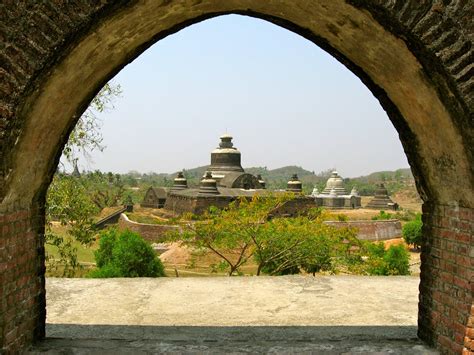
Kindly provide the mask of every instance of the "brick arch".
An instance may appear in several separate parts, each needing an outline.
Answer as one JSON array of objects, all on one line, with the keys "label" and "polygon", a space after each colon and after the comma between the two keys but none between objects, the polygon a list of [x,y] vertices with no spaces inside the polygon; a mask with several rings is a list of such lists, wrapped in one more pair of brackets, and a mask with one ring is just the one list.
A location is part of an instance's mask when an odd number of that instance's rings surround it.
[{"label": "brick arch", "polygon": [[234,13],[259,17],[298,33],[325,49],[355,73],[380,101],[398,132],[424,202],[425,240],[423,245],[419,319],[419,334],[422,339],[447,351],[455,352],[465,347],[472,349],[472,236],[474,213],[473,102],[473,24],[469,2],[454,1],[380,0],[259,1],[255,0],[170,0],[166,1],[118,1],[99,5],[94,1],[75,1],[58,5],[53,1],[45,1],[40,4],[1,6],[2,16],[6,21],[1,29],[5,44],[2,54],[1,128],[2,146],[1,222],[0,266],[2,273],[0,293],[0,343],[5,350],[19,349],[44,336],[45,307],[44,290],[44,248],[42,239],[44,220],[44,197],[69,132],[99,88],[129,62],[158,40],[189,25],[221,14]]}]

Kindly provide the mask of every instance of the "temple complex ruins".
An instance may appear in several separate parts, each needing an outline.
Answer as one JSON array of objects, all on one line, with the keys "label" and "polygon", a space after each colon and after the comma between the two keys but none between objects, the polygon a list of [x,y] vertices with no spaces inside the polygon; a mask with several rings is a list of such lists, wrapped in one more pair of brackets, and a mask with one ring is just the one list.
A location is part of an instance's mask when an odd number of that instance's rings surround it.
[{"label": "temple complex ruins", "polygon": [[[211,163],[197,188],[189,188],[185,176],[180,172],[174,180],[172,188],[150,188],[146,193],[141,207],[161,207],[174,214],[192,213],[201,214],[208,210],[210,206],[224,208],[233,201],[239,198],[250,198],[257,193],[264,194],[270,193],[266,188],[265,182],[260,175],[255,176],[245,172],[241,165],[241,152],[232,144],[232,136],[225,134],[220,137],[219,146],[211,152]],[[297,198],[275,214],[282,215],[292,215],[316,206],[312,197],[302,195],[302,184],[295,173],[288,182],[286,191],[298,194]]]},{"label": "temple complex ruins", "polygon": [[188,213],[201,214],[207,210],[211,206],[222,208],[226,207],[229,203],[240,197],[251,197],[258,191],[263,191],[265,184],[262,178],[246,173],[241,165],[241,153],[237,148],[233,146],[232,139],[233,137],[228,134],[224,134],[220,138],[219,146],[211,152],[211,163],[202,179],[198,188],[188,188],[186,180],[181,172],[174,180],[173,186],[168,192],[164,208],[176,214]]},{"label": "temple complex ruins", "polygon": [[[203,214],[211,206],[224,208],[233,201],[241,197],[250,198],[257,193],[264,194],[272,193],[266,189],[266,184],[261,175],[256,176],[245,172],[241,164],[241,152],[234,146],[232,141],[233,137],[228,134],[224,134],[220,138],[219,146],[211,152],[211,163],[201,180],[199,187],[189,187],[186,178],[182,172],[178,173],[171,188],[161,187],[157,188],[151,187],[147,190],[141,207],[163,208],[174,214],[192,213],[197,214]],[[352,209],[361,208],[361,197],[354,186],[349,193],[344,186],[344,181],[337,171],[333,171],[327,181],[324,189],[320,193],[316,187],[309,196],[304,196],[302,184],[296,173],[290,178],[285,191],[294,193],[298,195],[296,201],[292,205],[291,212],[282,212],[283,215],[294,215],[299,207],[303,210],[312,207],[323,207],[329,209]],[[379,210],[390,209],[396,210],[399,206],[391,200],[385,187],[382,183],[376,191],[375,196],[366,207]],[[281,190],[272,192],[279,193],[285,192]]]}]

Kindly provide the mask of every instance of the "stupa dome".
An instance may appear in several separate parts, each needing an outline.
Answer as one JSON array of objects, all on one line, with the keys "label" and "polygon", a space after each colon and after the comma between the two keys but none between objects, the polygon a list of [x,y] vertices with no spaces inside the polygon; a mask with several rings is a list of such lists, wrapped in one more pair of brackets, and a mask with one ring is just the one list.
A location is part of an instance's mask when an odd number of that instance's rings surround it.
[{"label": "stupa dome", "polygon": [[176,177],[173,181],[173,185],[172,190],[180,190],[185,189],[189,186],[187,184],[187,180],[182,172],[178,172],[177,176]]},{"label": "stupa dome", "polygon": [[298,174],[293,174],[293,175],[287,184],[287,191],[298,193],[302,192],[302,184],[297,175]]},{"label": "stupa dome", "polygon": [[373,199],[369,201],[369,202],[366,207],[367,208],[380,209],[378,210],[391,209],[395,210],[398,208],[398,204],[394,203],[390,198],[388,194],[387,188],[385,187],[383,183],[379,185],[375,191],[375,195]]},{"label": "stupa dome", "polygon": [[198,193],[201,194],[219,194],[219,192],[217,188],[217,184],[216,180],[212,178],[212,175],[210,171],[207,171],[203,179],[201,180],[199,189]]},{"label": "stupa dome", "polygon": [[330,177],[327,181],[326,186],[322,193],[325,194],[330,194],[332,189],[334,189],[336,195],[343,195],[347,194],[346,189],[345,191],[343,180],[341,176],[339,175],[337,171],[333,171]]},{"label": "stupa dome", "polygon": [[219,147],[211,152],[211,164],[208,171],[215,172],[245,172],[241,165],[241,154],[239,150],[233,146],[232,139],[234,138],[228,134],[223,134],[220,138],[221,142],[219,143]]},{"label": "stupa dome", "polygon": [[377,188],[375,191],[375,196],[378,197],[388,197],[388,191],[382,182]]}]

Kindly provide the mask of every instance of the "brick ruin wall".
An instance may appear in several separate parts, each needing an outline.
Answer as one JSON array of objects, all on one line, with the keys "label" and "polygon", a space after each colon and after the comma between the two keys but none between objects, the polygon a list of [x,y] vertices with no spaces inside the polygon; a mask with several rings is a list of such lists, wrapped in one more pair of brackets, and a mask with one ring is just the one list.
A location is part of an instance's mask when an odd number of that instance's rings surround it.
[{"label": "brick ruin wall", "polygon": [[36,339],[44,337],[45,330],[41,320],[45,316],[46,302],[45,298],[44,257],[44,219],[39,218],[36,210],[21,210],[16,212],[0,215],[0,300],[1,304],[0,311],[0,335],[3,340],[3,346],[0,350],[0,354],[4,352],[19,353],[23,351],[25,347]]},{"label": "brick ruin wall", "polygon": [[421,275],[419,303],[418,335],[424,340],[443,349],[443,353],[464,354],[474,353],[474,311],[473,302],[474,280],[474,209],[464,208],[455,206],[437,205],[433,206],[423,205],[423,213],[424,231],[421,258]]},{"label": "brick ruin wall", "polygon": [[382,221],[326,221],[325,223],[331,226],[338,228],[343,228],[348,227],[357,229],[357,237],[362,240],[373,241],[379,241],[392,239],[401,237],[402,228],[400,220],[386,220]]},{"label": "brick ruin wall", "polygon": [[152,243],[158,243],[163,241],[165,234],[171,231],[175,231],[179,230],[179,226],[166,225],[152,224],[148,224],[138,223],[130,220],[125,214],[121,214],[118,223],[118,228],[121,230],[129,230],[135,232],[139,234],[146,240]]},{"label": "brick ruin wall", "polygon": [[316,207],[315,201],[313,197],[303,196],[297,196],[297,197],[286,202],[281,206],[271,212],[271,215],[275,217],[294,217],[298,215],[303,214],[309,210]]}]

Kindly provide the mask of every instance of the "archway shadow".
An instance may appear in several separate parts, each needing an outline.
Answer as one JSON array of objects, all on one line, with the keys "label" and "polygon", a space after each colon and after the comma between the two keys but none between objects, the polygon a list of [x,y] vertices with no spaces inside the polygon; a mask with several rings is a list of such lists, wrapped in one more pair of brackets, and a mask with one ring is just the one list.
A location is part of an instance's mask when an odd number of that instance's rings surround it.
[{"label": "archway shadow", "polygon": [[329,353],[364,352],[387,352],[403,354],[430,353],[434,351],[417,339],[417,326],[154,326],[108,325],[56,324],[46,324],[46,339],[36,344],[32,351],[86,352],[197,352],[242,353],[290,352],[294,353],[305,352]]}]

